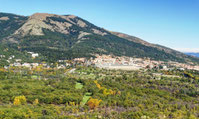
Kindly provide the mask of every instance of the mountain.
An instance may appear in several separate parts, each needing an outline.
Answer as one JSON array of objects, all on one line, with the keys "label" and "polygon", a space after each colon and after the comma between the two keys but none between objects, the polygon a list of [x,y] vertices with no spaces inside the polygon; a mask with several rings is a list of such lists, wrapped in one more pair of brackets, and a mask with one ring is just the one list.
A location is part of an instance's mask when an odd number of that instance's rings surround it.
[{"label": "mountain", "polygon": [[4,13],[0,13],[0,39],[7,37],[10,35],[11,35],[25,23],[28,17],[21,16],[12,14]]},{"label": "mountain", "polygon": [[191,53],[185,53],[185,54],[197,57],[199,57],[199,53],[193,53],[189,52]]},{"label": "mountain", "polygon": [[142,57],[141,58],[148,57],[155,60],[169,61],[186,62],[192,62],[199,63],[199,59],[176,51],[159,45],[152,44],[138,38],[124,34],[115,32],[111,32],[105,29],[98,27],[91,23],[77,16],[71,15],[60,15],[44,13],[36,13],[30,16],[23,16],[5,13],[0,13],[0,41],[2,45],[14,50],[22,52],[33,52],[40,53],[46,60],[51,61],[56,61],[59,59],[70,59],[78,57],[95,57],[96,54],[109,54],[117,56]]},{"label": "mountain", "polygon": [[[191,58],[191,61],[197,62],[198,59],[192,58],[194,57],[186,56],[189,54],[184,54],[181,52],[168,48],[167,47],[156,44],[152,44],[141,39],[134,36],[131,36],[123,33],[115,32],[110,32],[113,34],[117,36],[128,40],[134,42],[139,43],[146,46],[155,48],[159,50],[163,51],[169,54],[177,56],[177,57],[185,59],[187,61],[189,61]],[[195,55],[190,55],[193,56]]]}]

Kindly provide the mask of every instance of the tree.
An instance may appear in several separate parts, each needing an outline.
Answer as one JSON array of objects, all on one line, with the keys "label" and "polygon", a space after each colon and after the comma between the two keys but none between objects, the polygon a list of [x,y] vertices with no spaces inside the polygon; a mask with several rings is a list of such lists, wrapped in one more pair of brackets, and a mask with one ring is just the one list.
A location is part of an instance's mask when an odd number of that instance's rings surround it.
[{"label": "tree", "polygon": [[24,96],[19,96],[15,97],[13,104],[16,105],[21,105],[26,104],[26,97]]},{"label": "tree", "polygon": [[33,103],[33,105],[38,105],[39,104],[39,100],[37,99],[35,99]]},{"label": "tree", "polygon": [[100,100],[91,98],[88,102],[88,107],[89,105],[90,109],[94,109],[98,107],[101,101],[102,103],[102,100]]}]

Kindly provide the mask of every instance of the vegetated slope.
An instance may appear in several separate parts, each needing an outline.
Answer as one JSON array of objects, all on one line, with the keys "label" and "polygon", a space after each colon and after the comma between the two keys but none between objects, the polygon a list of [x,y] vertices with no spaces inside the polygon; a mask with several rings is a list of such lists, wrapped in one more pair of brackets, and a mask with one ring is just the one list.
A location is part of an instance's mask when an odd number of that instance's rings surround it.
[{"label": "vegetated slope", "polygon": [[[29,62],[29,61],[31,62],[32,60],[31,56],[27,52],[23,52],[23,53],[14,49],[14,48],[7,47],[0,44],[0,67],[2,66],[9,65],[9,63],[11,63],[15,62],[16,59],[22,59],[22,62]],[[9,58],[9,62],[8,60]]]},{"label": "vegetated slope", "polygon": [[143,45],[147,46],[152,47],[165,52],[169,54],[174,55],[177,57],[181,58],[188,62],[198,62],[199,64],[198,58],[193,57],[191,57],[195,55],[193,55],[189,56],[185,54],[180,52],[167,47],[156,44],[152,44],[141,39],[133,36],[128,35],[123,33],[115,32],[110,32],[113,34],[117,36],[128,40],[131,41],[142,44]]},{"label": "vegetated slope", "polygon": [[7,13],[0,13],[0,39],[1,39],[10,35],[14,33],[15,31],[16,30],[22,26],[25,22],[28,17],[16,15]]},{"label": "vegetated slope", "polygon": [[[17,50],[24,51],[31,51],[40,53],[44,56],[50,61],[56,61],[59,59],[69,59],[77,57],[92,57],[96,54],[112,54],[117,56],[144,57],[148,57],[155,60],[173,61],[182,62],[192,61],[195,60],[194,62],[198,62],[199,60],[195,58],[188,56],[182,54],[167,48],[162,48],[158,46],[150,44],[146,42],[134,37],[134,40],[128,40],[131,38],[122,37],[112,33],[102,28],[98,27],[87,21],[76,16],[72,15],[59,15],[43,13],[36,13],[29,17],[22,17],[20,20],[14,19],[6,22],[17,22],[21,21],[20,27],[16,27],[8,24],[9,32],[6,30],[3,31],[10,35],[4,35],[1,39],[2,43]],[[6,14],[1,14],[2,16],[0,19],[8,17]],[[1,22],[2,25],[2,19]]]}]

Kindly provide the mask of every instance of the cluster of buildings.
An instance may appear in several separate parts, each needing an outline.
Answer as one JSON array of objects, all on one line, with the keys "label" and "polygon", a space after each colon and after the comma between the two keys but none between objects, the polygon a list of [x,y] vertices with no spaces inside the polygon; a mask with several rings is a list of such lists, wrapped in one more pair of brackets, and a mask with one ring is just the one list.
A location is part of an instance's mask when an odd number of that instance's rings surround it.
[{"label": "cluster of buildings", "polygon": [[[11,60],[15,58],[15,57],[16,56],[12,55],[8,57],[6,61],[7,61],[9,64]],[[0,55],[0,60],[3,59],[7,58],[6,57],[5,55]]]},{"label": "cluster of buildings", "polygon": [[[10,64],[10,66],[21,67],[34,68],[40,65],[41,65],[46,68],[55,67],[56,67],[59,69],[63,69],[67,67],[67,66],[82,65],[86,66],[93,65],[97,67],[103,68],[114,69],[136,70],[139,69],[154,69],[152,68],[167,70],[174,68],[178,68],[182,70],[187,69],[191,69],[198,70],[199,72],[199,66],[190,65],[176,62],[172,62],[156,61],[152,60],[149,58],[135,58],[123,56],[121,57],[109,55],[96,55],[96,58],[89,58],[91,59],[83,58],[76,58],[72,60],[59,60],[58,59],[57,64],[37,63],[22,63],[22,60],[20,59],[15,59],[15,56],[13,55],[8,58],[8,61]],[[32,58],[35,58],[39,56],[39,54],[38,53],[28,52],[29,53],[32,55]],[[10,63],[10,60],[11,60],[13,59],[14,59],[14,61],[14,63]],[[0,55],[0,58],[4,58],[5,57],[4,55]]]},{"label": "cluster of buildings", "polygon": [[74,61],[86,64],[88,65],[91,64],[101,68],[118,69],[124,69],[128,70],[139,69],[154,69],[152,68],[167,70],[175,68],[177,68],[181,70],[190,69],[194,70],[198,70],[199,72],[199,66],[192,65],[175,62],[170,62],[158,61],[152,60],[149,58],[136,58],[128,57],[122,56],[124,57],[119,57],[108,55],[96,55],[96,58],[91,58],[90,60],[86,60],[86,58],[78,58],[74,59]]},{"label": "cluster of buildings", "polygon": [[[118,69],[125,69],[130,70],[144,68],[149,68],[160,67],[158,66],[164,62],[161,61],[153,61],[148,58],[144,59],[140,58],[124,57],[125,56],[121,57],[116,57],[109,55],[104,55],[100,56],[98,55],[93,61],[92,59],[92,63],[96,65],[97,67],[108,68],[113,69],[111,68]],[[166,68],[166,66],[163,66],[163,68]]]},{"label": "cluster of buildings", "polygon": [[199,72],[199,65],[195,65],[193,64],[191,65],[182,63],[174,62],[169,62],[169,65],[174,66],[183,70],[186,69],[194,70],[198,70]]},{"label": "cluster of buildings", "polygon": [[[16,59],[14,55],[12,55],[6,58],[6,56],[4,55],[0,55],[0,60],[3,59],[8,59],[6,60],[9,64],[10,62],[11,64],[12,60],[15,60],[15,64],[16,63],[23,61],[20,59]],[[32,57],[33,58],[39,57],[39,54],[38,53],[30,52],[26,52],[29,53]]]},{"label": "cluster of buildings", "polygon": [[5,58],[5,55],[0,55],[0,58]]},{"label": "cluster of buildings", "polygon": [[26,63],[14,62],[14,63],[9,65],[9,66],[16,67],[22,67],[31,68],[29,69],[34,68],[40,65],[38,64],[40,63]]}]

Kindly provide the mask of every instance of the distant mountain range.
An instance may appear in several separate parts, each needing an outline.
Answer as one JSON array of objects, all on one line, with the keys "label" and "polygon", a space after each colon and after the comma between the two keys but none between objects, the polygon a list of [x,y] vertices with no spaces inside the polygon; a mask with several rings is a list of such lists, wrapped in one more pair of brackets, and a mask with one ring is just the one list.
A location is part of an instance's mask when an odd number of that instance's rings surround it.
[{"label": "distant mountain range", "polygon": [[36,13],[30,16],[22,16],[13,14],[5,13],[0,13],[0,47],[6,47],[18,53],[29,52],[35,52],[40,54],[43,58],[43,60],[56,61],[60,59],[72,59],[78,57],[95,57],[96,54],[109,54],[117,56],[124,56],[145,58],[147,57],[156,60],[169,61],[173,61],[186,63],[191,62],[199,63],[199,59],[171,49],[166,47],[154,44],[149,43],[139,38],[125,34],[116,32],[112,32],[102,28],[98,27],[91,23],[79,17],[72,15],[61,15],[42,13]]},{"label": "distant mountain range", "polygon": [[199,53],[185,53],[185,54],[197,57],[199,57]]}]

